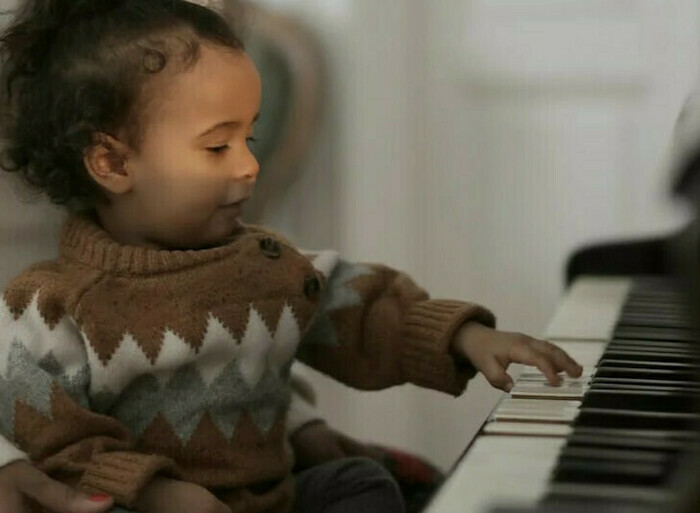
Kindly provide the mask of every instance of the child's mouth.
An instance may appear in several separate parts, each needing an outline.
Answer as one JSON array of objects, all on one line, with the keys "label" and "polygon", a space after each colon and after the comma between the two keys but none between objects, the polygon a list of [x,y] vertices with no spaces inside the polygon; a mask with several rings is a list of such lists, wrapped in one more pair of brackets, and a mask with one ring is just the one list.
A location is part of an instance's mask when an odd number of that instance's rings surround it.
[{"label": "child's mouth", "polygon": [[239,217],[242,213],[243,205],[247,200],[249,198],[244,198],[234,202],[228,203],[220,207],[223,210],[234,213]]}]

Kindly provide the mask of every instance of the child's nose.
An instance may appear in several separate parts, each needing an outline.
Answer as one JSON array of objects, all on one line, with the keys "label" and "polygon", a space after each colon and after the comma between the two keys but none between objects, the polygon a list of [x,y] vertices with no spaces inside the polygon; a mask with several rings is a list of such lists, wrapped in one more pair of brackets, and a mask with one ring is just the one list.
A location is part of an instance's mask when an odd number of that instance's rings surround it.
[{"label": "child's nose", "polygon": [[239,180],[250,181],[255,181],[256,178],[259,172],[259,164],[257,160],[253,154],[249,150],[244,161],[240,163],[235,172],[235,178]]}]

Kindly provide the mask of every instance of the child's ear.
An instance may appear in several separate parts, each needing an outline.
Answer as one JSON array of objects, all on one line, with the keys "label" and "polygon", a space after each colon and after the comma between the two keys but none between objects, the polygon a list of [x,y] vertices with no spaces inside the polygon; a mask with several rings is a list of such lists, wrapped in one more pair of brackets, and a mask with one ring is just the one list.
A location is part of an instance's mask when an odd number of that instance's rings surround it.
[{"label": "child's ear", "polygon": [[109,134],[97,133],[93,138],[94,144],[84,152],[83,159],[85,167],[92,178],[108,192],[115,194],[123,194],[131,190],[133,179],[127,164],[129,152],[128,146]]}]

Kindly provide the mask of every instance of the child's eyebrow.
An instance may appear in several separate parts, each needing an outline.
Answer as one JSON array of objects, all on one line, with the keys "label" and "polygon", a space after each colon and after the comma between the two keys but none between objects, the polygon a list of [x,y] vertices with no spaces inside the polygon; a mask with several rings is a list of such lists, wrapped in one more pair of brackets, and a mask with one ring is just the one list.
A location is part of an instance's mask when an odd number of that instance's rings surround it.
[{"label": "child's eyebrow", "polygon": [[[220,128],[225,127],[236,127],[242,124],[240,121],[225,121],[217,124],[206,130],[197,137],[198,139],[203,137]],[[254,124],[259,118],[260,114],[261,113],[257,112],[253,119]]]}]

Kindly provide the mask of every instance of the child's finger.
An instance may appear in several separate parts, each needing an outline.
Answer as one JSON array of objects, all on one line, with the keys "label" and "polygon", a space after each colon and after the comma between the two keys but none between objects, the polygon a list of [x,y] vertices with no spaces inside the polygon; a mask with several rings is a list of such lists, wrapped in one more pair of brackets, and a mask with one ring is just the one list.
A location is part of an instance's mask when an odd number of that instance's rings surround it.
[{"label": "child's finger", "polygon": [[508,375],[503,366],[494,358],[490,358],[482,367],[480,370],[486,379],[493,387],[509,392],[513,386],[512,378]]},{"label": "child's finger", "polygon": [[545,340],[533,339],[533,341],[537,348],[550,356],[556,367],[557,371],[565,371],[570,377],[579,377],[583,370],[581,366],[562,349],[554,344]]},{"label": "child's finger", "polygon": [[565,351],[558,347],[554,346],[554,356],[555,360],[560,368],[566,372],[569,376],[574,377],[578,377],[582,375],[583,367],[566,353]]},{"label": "child's finger", "polygon": [[544,374],[550,384],[555,385],[560,384],[561,379],[554,364],[551,356],[543,352],[538,350],[530,344],[525,343],[514,346],[511,357],[512,361],[523,364],[535,366]]}]

